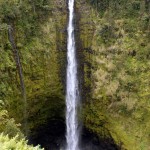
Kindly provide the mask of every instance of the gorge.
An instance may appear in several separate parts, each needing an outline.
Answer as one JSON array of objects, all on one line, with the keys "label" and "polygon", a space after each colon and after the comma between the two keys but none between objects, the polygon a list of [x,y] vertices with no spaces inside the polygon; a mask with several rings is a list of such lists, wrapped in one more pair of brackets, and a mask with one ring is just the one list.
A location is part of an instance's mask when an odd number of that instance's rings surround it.
[{"label": "gorge", "polygon": [[[150,85],[149,81],[150,77],[150,50],[150,18],[149,14],[150,10],[150,2],[147,0],[88,0],[36,0],[30,1],[26,0],[22,1],[18,0],[0,0],[0,101],[0,149],[15,149],[30,150],[45,148],[45,150],[112,150],[148,150],[150,146],[149,142],[150,126],[150,106],[149,101]],[[19,67],[16,65],[19,61]],[[39,145],[39,147],[32,147]]]}]

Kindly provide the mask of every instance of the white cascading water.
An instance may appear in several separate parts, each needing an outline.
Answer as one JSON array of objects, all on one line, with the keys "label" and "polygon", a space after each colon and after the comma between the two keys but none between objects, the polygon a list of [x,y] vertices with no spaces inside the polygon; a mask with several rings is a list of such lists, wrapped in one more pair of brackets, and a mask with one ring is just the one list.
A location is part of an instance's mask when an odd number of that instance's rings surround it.
[{"label": "white cascading water", "polygon": [[68,30],[68,36],[67,51],[68,49],[67,56],[68,63],[67,70],[67,80],[66,99],[66,121],[67,131],[66,135],[67,145],[66,150],[79,150],[78,142],[79,142],[78,124],[77,117],[78,96],[78,88],[77,71],[77,67],[76,54],[75,49],[76,51],[75,44],[74,25],[74,0],[68,0],[69,17]]}]

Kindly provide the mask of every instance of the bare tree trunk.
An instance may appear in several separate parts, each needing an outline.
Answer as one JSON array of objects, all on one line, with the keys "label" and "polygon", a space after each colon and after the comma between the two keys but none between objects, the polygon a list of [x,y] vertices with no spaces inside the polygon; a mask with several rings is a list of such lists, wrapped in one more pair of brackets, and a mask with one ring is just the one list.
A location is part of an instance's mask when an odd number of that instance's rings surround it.
[{"label": "bare tree trunk", "polygon": [[10,25],[8,29],[8,34],[9,40],[11,44],[14,57],[16,64],[17,69],[18,71],[20,82],[21,87],[21,91],[24,103],[24,113],[23,111],[24,115],[24,128],[26,136],[27,136],[27,106],[26,95],[26,91],[23,77],[23,73],[21,64],[18,50],[15,43],[14,36],[14,30],[12,26]]}]

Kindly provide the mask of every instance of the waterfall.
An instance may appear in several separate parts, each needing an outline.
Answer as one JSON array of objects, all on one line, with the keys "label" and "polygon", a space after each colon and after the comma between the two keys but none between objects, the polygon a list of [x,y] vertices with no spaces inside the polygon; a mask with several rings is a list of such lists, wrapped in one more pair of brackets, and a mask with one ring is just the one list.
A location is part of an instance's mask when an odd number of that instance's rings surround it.
[{"label": "waterfall", "polygon": [[78,126],[77,115],[77,110],[79,95],[78,87],[77,72],[77,67],[76,54],[75,49],[76,51],[75,44],[74,25],[74,0],[68,0],[69,17],[68,28],[68,33],[67,50],[68,50],[67,55],[68,64],[67,67],[67,77],[66,101],[66,121],[67,131],[66,135],[67,145],[67,150],[79,150],[78,144],[79,140]]}]

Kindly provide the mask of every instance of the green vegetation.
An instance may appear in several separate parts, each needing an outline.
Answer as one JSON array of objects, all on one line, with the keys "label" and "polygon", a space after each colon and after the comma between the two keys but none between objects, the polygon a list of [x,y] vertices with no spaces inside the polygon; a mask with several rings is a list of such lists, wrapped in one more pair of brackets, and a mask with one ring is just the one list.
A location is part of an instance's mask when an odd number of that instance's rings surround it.
[{"label": "green vegetation", "polygon": [[[83,117],[85,126],[100,137],[105,139],[112,138],[122,149],[133,150],[148,150],[150,147],[150,101],[150,60],[150,1],[146,0],[76,0],[76,27],[78,28],[77,41],[81,66],[82,77],[84,85],[82,90],[84,99]],[[47,123],[48,120],[60,119],[64,120],[64,113],[65,105],[64,100],[65,82],[66,48],[66,34],[67,12],[65,1],[59,0],[23,0],[0,0],[0,94],[0,134],[0,146],[17,149],[19,145],[25,149],[34,149],[27,146],[24,137],[24,126],[25,120],[24,116],[25,110],[24,99],[21,86],[19,71],[16,61],[16,55],[8,33],[8,29],[12,29],[12,36],[14,40],[14,46],[18,52],[23,76],[21,77],[24,82],[25,86],[27,104],[26,109],[28,120],[28,126],[29,134],[37,134],[30,131]]]},{"label": "green vegetation", "polygon": [[[59,36],[56,32],[65,30],[66,18],[66,8],[64,3],[60,1],[42,0],[36,0],[30,1],[26,0],[22,1],[18,0],[0,0],[0,73],[0,102],[2,103],[0,111],[0,132],[6,135],[8,134],[11,138],[18,134],[22,137],[25,132],[25,125],[26,119],[24,113],[26,113],[27,118],[28,133],[29,135],[37,133],[31,133],[31,130],[35,129],[42,125],[47,123],[48,120],[60,118],[64,120],[64,92],[62,84],[62,79],[61,66],[65,64],[64,56],[65,58],[65,36],[64,32],[59,32]],[[22,94],[22,91],[19,68],[16,62],[16,57],[20,59],[22,71],[22,79],[25,85],[26,97],[27,104],[25,109],[25,100]],[[15,40],[12,45],[8,32],[10,28],[12,31],[11,37]],[[16,56],[16,49],[19,55]],[[58,40],[59,42],[59,48],[58,45]],[[61,9],[64,11],[59,11]]]},{"label": "green vegetation", "polygon": [[97,133],[104,138],[111,137],[124,149],[133,150],[147,150],[150,146],[149,136],[150,134],[149,130],[150,118],[149,120],[150,112],[150,105],[149,101],[150,95],[150,60],[150,17],[149,13],[150,9],[150,2],[134,0],[130,1],[99,1],[89,1],[92,6],[91,22],[94,23],[94,31],[90,49],[92,49],[91,59],[93,68],[91,70],[92,73],[91,78],[93,82],[91,86],[92,95],[92,99],[90,103],[86,104],[84,115],[85,117],[85,125],[93,131]]},{"label": "green vegetation", "polygon": [[7,136],[2,135],[4,134],[0,134],[0,146],[1,150],[42,150],[39,146],[35,147],[29,146],[27,145],[27,141],[23,140],[25,139],[19,140],[18,136],[13,137],[15,138],[10,138]]}]

